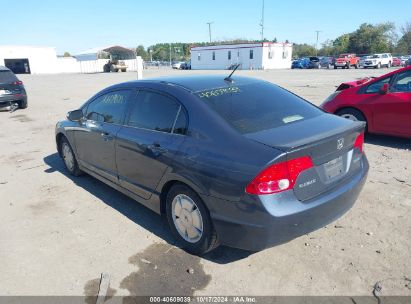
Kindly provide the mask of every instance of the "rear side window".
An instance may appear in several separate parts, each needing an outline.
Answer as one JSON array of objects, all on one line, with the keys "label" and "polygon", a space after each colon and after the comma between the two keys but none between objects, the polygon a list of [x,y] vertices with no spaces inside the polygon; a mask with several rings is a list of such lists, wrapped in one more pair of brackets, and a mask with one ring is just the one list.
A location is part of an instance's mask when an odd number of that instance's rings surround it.
[{"label": "rear side window", "polygon": [[[179,103],[171,98],[161,94],[149,91],[140,91],[137,96],[131,111],[130,114],[128,124],[130,126],[152,130],[170,133],[175,125],[177,116],[181,111],[181,107]],[[180,122],[180,127],[182,130],[186,128],[181,126],[184,124]]]},{"label": "rear side window", "polygon": [[311,118],[322,114],[323,112],[299,97],[279,87],[269,83],[263,82],[259,82],[246,85],[223,88],[200,92],[196,95],[222,117],[228,123],[242,134],[252,133],[279,127],[299,121]]},{"label": "rear side window", "polygon": [[18,80],[17,78],[11,71],[7,70],[0,70],[0,83],[10,83]]},{"label": "rear side window", "polygon": [[392,87],[391,91],[394,92],[411,92],[411,71],[408,70],[408,71],[398,74],[398,75],[393,84]]},{"label": "rear side window", "polygon": [[173,133],[175,134],[179,134],[184,135],[185,133],[186,135],[188,122],[186,113],[182,107],[181,108],[175,123]]},{"label": "rear side window", "polygon": [[95,99],[88,105],[86,113],[86,119],[104,123],[121,124],[124,116],[128,97],[131,91],[125,90],[121,90],[119,91],[115,91],[101,95]]}]

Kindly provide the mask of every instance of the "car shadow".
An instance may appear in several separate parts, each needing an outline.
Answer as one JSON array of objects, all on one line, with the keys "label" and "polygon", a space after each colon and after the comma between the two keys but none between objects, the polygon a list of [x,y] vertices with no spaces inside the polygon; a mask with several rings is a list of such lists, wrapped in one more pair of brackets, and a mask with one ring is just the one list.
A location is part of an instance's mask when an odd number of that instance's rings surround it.
[{"label": "car shadow", "polygon": [[[73,181],[75,185],[82,188],[93,195],[112,208],[116,210],[138,225],[151,232],[171,245],[179,247],[172,236],[165,218],[160,216],[153,211],[100,181],[86,174],[84,176],[76,177],[68,174],[62,161],[57,152],[46,157],[42,160],[49,168],[45,169],[45,173],[51,173],[58,172],[62,174]],[[226,264],[246,258],[254,252],[231,248],[224,246],[220,246],[219,248],[201,257],[217,264]]]},{"label": "car shadow", "polygon": [[365,143],[393,148],[406,150],[410,150],[411,148],[411,139],[397,137],[391,136],[381,135],[367,134],[365,138]]}]

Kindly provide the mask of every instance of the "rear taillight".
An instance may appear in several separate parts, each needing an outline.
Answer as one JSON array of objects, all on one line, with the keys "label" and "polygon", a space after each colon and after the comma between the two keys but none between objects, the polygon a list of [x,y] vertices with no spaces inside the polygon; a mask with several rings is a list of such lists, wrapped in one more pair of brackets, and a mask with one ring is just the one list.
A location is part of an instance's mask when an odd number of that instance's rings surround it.
[{"label": "rear taillight", "polygon": [[11,83],[13,85],[21,85],[24,83],[21,81],[16,81]]},{"label": "rear taillight", "polygon": [[357,137],[354,143],[354,148],[360,149],[359,150],[362,154],[363,150],[364,138],[364,133],[360,133]]},{"label": "rear taillight", "polygon": [[300,173],[314,166],[313,165],[311,158],[307,156],[302,157],[279,163],[271,165],[262,171],[247,185],[246,192],[250,194],[260,195],[276,193],[291,189],[293,188],[297,178]]}]

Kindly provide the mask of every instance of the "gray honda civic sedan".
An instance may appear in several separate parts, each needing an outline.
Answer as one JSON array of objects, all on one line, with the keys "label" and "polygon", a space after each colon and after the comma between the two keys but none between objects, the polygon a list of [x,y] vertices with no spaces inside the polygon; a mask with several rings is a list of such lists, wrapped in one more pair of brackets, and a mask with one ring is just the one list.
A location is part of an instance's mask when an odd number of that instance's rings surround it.
[{"label": "gray honda civic sedan", "polygon": [[324,226],[341,216],[353,206],[365,182],[369,166],[363,148],[365,125],[329,114],[286,90],[266,81],[243,77],[225,77],[218,75],[163,78],[127,82],[111,86],[96,94],[79,109],[69,112],[66,119],[56,124],[56,139],[58,151],[69,173],[76,176],[84,172],[107,184],[167,218],[172,234],[186,250],[196,254],[202,254],[215,248],[220,244],[252,251],[256,251],[285,242]]}]

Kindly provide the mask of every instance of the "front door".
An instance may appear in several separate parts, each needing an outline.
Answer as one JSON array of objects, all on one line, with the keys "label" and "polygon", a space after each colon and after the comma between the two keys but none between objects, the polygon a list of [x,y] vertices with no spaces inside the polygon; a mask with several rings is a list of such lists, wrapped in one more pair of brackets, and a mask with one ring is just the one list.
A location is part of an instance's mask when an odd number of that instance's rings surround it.
[{"label": "front door", "polygon": [[146,90],[141,90],[131,101],[132,105],[125,126],[121,128],[117,135],[116,156],[120,185],[145,199],[149,199],[156,188],[160,180],[173,161],[174,155],[183,141],[187,121],[185,112],[182,106],[178,101],[171,97],[157,92]]},{"label": "front door", "polygon": [[378,97],[374,105],[374,121],[377,131],[388,134],[397,135],[402,135],[411,136],[411,70],[410,70],[397,74],[391,82],[390,87],[388,92]]},{"label": "front door", "polygon": [[83,166],[105,178],[114,182],[118,182],[116,165],[115,160],[115,143],[117,134],[123,122],[128,98],[130,94],[130,90],[119,90],[103,94],[95,98],[87,107],[85,111],[85,118],[74,131],[75,144],[79,163]]}]

